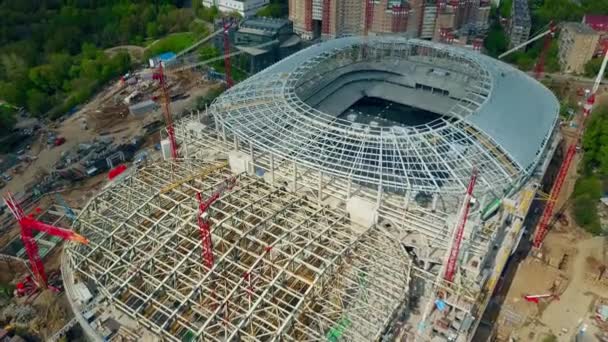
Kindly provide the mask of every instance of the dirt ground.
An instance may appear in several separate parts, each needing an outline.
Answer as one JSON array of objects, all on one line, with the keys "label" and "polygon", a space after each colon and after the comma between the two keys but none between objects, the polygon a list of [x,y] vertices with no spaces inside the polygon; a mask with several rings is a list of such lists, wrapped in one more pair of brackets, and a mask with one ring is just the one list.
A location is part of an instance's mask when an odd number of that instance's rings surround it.
[{"label": "dirt ground", "polygon": [[[545,336],[556,335],[559,341],[571,341],[583,324],[587,324],[587,334],[592,336],[599,332],[592,318],[598,299],[608,297],[608,286],[595,281],[599,275],[599,263],[606,265],[605,245],[606,237],[585,237],[574,233],[550,233],[545,244],[553,246],[553,254],[569,254],[569,262],[562,271],[535,258],[529,258],[520,265],[517,271],[517,276],[512,285],[503,306],[499,322],[499,329],[503,329],[503,336],[508,335],[507,331],[511,333],[510,337],[518,341],[541,341]],[[542,300],[537,304],[523,300],[523,295],[552,293],[556,293],[556,298]],[[508,324],[513,315],[519,316],[515,324]],[[558,286],[552,288],[557,281]]]},{"label": "dirt ground", "polygon": [[[573,162],[556,204],[556,212],[562,210],[568,222],[556,222],[544,240],[540,253],[534,252],[518,265],[514,278],[504,299],[496,325],[498,340],[533,341],[542,341],[545,337],[553,335],[560,341],[572,341],[582,327],[586,327],[585,341],[599,341],[600,329],[593,318],[598,301],[608,299],[608,275],[604,274],[600,280],[600,274],[608,265],[608,237],[592,237],[574,224],[569,212],[569,198],[573,190],[581,155],[578,155]],[[526,301],[523,296],[535,294],[554,294],[555,297],[540,300],[538,304]],[[567,143],[564,148],[570,143],[574,142],[575,133],[573,129],[566,128],[563,132]],[[608,95],[604,93],[598,97],[598,102],[604,104],[608,103]]]}]

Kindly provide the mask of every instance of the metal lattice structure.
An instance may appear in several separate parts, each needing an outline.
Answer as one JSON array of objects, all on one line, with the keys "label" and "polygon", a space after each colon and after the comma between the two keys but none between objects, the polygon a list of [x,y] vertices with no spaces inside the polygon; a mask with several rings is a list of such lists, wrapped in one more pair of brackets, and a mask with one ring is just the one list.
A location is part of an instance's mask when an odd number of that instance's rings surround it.
[{"label": "metal lattice structure", "polygon": [[[260,150],[298,161],[307,167],[318,168],[338,177],[347,178],[390,191],[418,191],[461,194],[466,187],[471,169],[475,167],[481,169],[479,189],[502,191],[530,173],[542,155],[537,153],[545,148],[557,119],[558,103],[549,91],[524,74],[500,62],[473,52],[429,42],[388,37],[368,37],[368,48],[362,49],[364,38],[350,37],[326,42],[299,52],[241,83],[216,101],[210,109],[225,132],[253,145]],[[431,122],[413,126],[354,123],[333,113],[320,110],[316,99],[339,88],[354,83],[364,84],[352,92],[365,91],[363,87],[395,85],[390,91],[396,94],[392,100],[399,101],[400,91],[413,106],[435,101],[441,102],[442,116]],[[450,92],[443,97],[425,93],[425,86],[440,76],[428,73],[439,71],[452,78],[442,82],[455,82],[448,90],[428,86],[430,90]]]},{"label": "metal lattice structure", "polygon": [[[183,159],[150,165],[100,193],[82,211],[73,227],[90,240],[89,246],[68,245],[62,265],[69,300],[73,299],[75,283],[94,283],[103,299],[136,322],[132,327],[175,341],[279,340],[296,341],[362,341],[459,336],[470,338],[521,230],[535,190],[534,172],[541,174],[556,143],[552,137],[559,106],[552,94],[520,71],[474,52],[428,42],[390,37],[352,37],[324,42],[299,52],[227,90],[204,114],[199,112],[176,123],[174,131]],[[377,118],[359,122],[341,114],[363,94],[420,107],[441,115],[435,120],[414,126]],[[236,185],[208,208],[215,260],[211,269],[201,262],[202,244],[199,234],[197,192],[207,199],[228,177],[237,176]],[[468,218],[459,230],[463,240],[454,259],[454,279],[443,279],[442,266],[447,259],[472,168],[480,170]],[[421,308],[431,308],[439,293],[449,309],[445,313]],[[480,216],[495,204],[497,215]],[[86,330],[89,326],[80,315],[76,315]],[[508,198],[510,206],[500,206],[500,200]],[[73,303],[76,313],[84,309]]]},{"label": "metal lattice structure", "polygon": [[[95,281],[99,290],[124,312],[171,340],[193,339],[209,341],[231,340],[238,337],[242,340],[262,340],[280,336],[285,340],[322,339],[330,331],[341,334],[350,340],[369,341],[378,337],[396,309],[405,299],[409,261],[402,254],[398,243],[380,230],[353,226],[344,211],[325,208],[302,196],[271,187],[258,179],[242,175],[234,189],[211,206],[216,263],[209,270],[200,261],[201,247],[196,219],[198,205],[193,194],[199,191],[208,195],[231,174],[228,169],[218,170],[202,179],[188,177],[193,173],[212,165],[200,162],[178,163],[166,162],[143,169],[122,184],[106,190],[83,209],[75,227],[90,239],[90,246],[68,248],[68,257],[76,279]],[[181,178],[189,180],[163,194],[157,190]]]}]

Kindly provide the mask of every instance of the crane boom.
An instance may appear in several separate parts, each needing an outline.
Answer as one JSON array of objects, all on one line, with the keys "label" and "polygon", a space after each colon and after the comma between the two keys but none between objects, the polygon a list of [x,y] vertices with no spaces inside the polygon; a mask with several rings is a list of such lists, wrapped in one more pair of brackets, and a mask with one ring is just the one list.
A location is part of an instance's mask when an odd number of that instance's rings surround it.
[{"label": "crane boom", "polygon": [[591,113],[595,100],[596,93],[602,80],[608,61],[608,49],[606,49],[602,64],[591,93],[584,106],[583,113],[583,117],[576,134],[575,139],[569,146],[564,159],[561,165],[556,179],[551,190],[549,200],[544,210],[533,240],[533,246],[537,248],[541,247],[543,240],[548,232],[550,219],[551,219],[556,202],[573,160],[576,153],[577,145],[583,131],[585,122]]},{"label": "crane boom", "polygon": [[464,230],[467,220],[473,192],[476,182],[478,174],[478,170],[474,169],[469,182],[460,214],[458,225],[455,231],[453,240],[448,260],[446,265],[446,269],[444,279],[451,282],[453,281],[456,269],[456,266],[460,250],[460,246],[463,238]]},{"label": "crane boom", "polygon": [[48,279],[40,256],[38,247],[34,238],[34,231],[44,232],[50,235],[56,236],[64,240],[70,240],[78,242],[82,244],[88,244],[88,240],[82,236],[70,230],[57,227],[35,220],[32,215],[27,217],[19,204],[9,192],[4,198],[5,203],[18,222],[21,229],[20,234],[27,255],[30,262],[30,266],[38,287],[43,288],[47,288],[48,284]]},{"label": "crane boom", "polygon": [[547,30],[532,38],[520,44],[505,52],[498,56],[498,59],[501,59],[514,52],[538,40],[555,31],[555,27],[552,27]]}]

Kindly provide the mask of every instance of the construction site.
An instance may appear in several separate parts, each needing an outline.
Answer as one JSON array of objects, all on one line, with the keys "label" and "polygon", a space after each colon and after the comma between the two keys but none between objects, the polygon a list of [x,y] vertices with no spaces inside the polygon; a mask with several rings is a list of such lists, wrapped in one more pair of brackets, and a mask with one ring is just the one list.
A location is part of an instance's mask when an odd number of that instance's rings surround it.
[{"label": "construction site", "polygon": [[[0,311],[0,323],[28,327],[48,341],[58,341],[78,325],[77,341],[264,341],[268,340],[391,341],[540,341],[550,336],[566,341],[583,331],[599,339],[608,328],[608,300],[605,296],[608,255],[605,238],[590,238],[575,227],[567,209],[568,196],[573,190],[581,132],[594,104],[602,76],[584,96],[565,83],[551,84],[552,90],[521,71],[479,52],[479,44],[464,49],[440,32],[440,43],[398,36],[368,36],[376,12],[368,0],[362,35],[323,41],[291,55],[236,85],[231,74],[231,57],[244,53],[229,38],[237,23],[231,19],[215,23],[218,30],[183,51],[149,59],[150,67],[124,75],[62,124],[37,134],[38,140],[21,163],[4,196],[6,206],[0,227],[9,227],[0,244],[0,264],[7,279],[16,276],[15,301]],[[195,49],[216,37],[223,46],[224,55],[191,64]],[[584,109],[567,124],[559,118],[561,100],[569,97]],[[223,87],[228,89],[202,110],[193,110],[193,99]],[[556,28],[552,24],[546,31],[504,53],[500,58],[542,37],[547,48]],[[329,15],[323,13],[323,22],[305,28],[329,33]],[[543,72],[543,51],[533,73],[538,80]],[[223,59],[223,74],[206,66]],[[401,18],[392,24],[396,31],[407,23]]]},{"label": "construction site", "polygon": [[[61,263],[66,293],[78,321],[92,340],[118,335],[137,340],[337,340],[360,341],[379,340],[470,341],[505,265],[523,233],[522,224],[559,139],[556,126],[559,106],[553,94],[533,79],[507,65],[477,53],[430,42],[393,37],[353,37],[328,41],[298,52],[229,89],[208,108],[176,122],[166,130],[161,146],[164,159],[133,172],[95,195],[81,211],[72,229],[88,239],[88,245],[68,242]],[[375,113],[366,98],[373,98],[383,109]],[[414,115],[398,116],[393,112],[407,107]],[[530,125],[517,125],[525,119]]]}]

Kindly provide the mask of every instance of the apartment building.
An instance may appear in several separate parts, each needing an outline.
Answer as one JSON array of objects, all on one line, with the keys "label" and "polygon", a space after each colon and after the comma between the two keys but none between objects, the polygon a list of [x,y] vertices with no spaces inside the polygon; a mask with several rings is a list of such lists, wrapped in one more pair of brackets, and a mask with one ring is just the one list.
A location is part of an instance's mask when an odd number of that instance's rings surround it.
[{"label": "apartment building", "polygon": [[580,73],[584,72],[584,65],[594,56],[600,35],[586,24],[575,22],[570,22],[563,25],[559,37],[559,52],[558,57],[563,70],[569,73]]},{"label": "apartment building", "polygon": [[[490,0],[372,0],[369,10],[363,0],[289,0],[289,17],[294,23],[294,30],[305,39],[328,38],[369,33],[373,35],[390,34],[398,34],[426,39],[441,40],[441,33],[447,32],[451,35],[466,36],[479,36],[487,31],[490,8]],[[366,14],[368,10],[371,14],[371,20],[366,20]]]},{"label": "apartment building", "polygon": [[305,39],[329,38],[352,35],[363,35],[366,30],[372,34],[393,33],[402,33],[413,31],[416,27],[416,11],[412,11],[412,7],[424,0],[376,0],[372,2],[371,10],[373,19],[367,25],[365,18],[366,8],[365,1],[359,0],[289,0],[289,17],[294,23],[294,30]]},{"label": "apartment building", "polygon": [[270,0],[202,0],[202,4],[207,7],[216,6],[220,11],[225,12],[237,12],[245,18],[250,17],[255,15],[257,11],[266,5],[269,4]]},{"label": "apartment building", "polygon": [[508,33],[510,41],[510,47],[514,47],[528,40],[529,38],[531,26],[531,20],[529,8],[527,0],[514,0],[512,4],[512,16],[509,25]]}]

